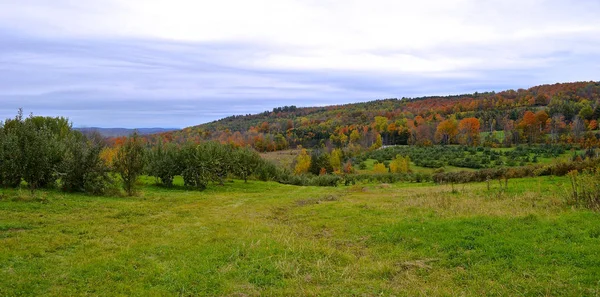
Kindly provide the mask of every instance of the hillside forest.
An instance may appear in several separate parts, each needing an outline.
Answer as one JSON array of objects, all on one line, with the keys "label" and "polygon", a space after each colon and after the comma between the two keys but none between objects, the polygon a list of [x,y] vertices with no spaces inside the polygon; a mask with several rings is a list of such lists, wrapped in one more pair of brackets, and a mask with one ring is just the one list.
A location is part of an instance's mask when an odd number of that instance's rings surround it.
[{"label": "hillside forest", "polygon": [[[579,143],[583,145],[594,140],[600,116],[600,82],[576,82],[537,86],[532,88],[441,97],[388,99],[359,103],[321,107],[305,107],[285,106],[254,115],[232,116],[213,122],[159,135],[164,141],[181,143],[214,140],[239,146],[251,146],[260,152],[276,151],[301,146],[307,148],[319,147],[340,148],[352,152],[388,145],[415,145],[428,146],[436,144],[462,144],[471,146],[504,147],[521,144],[550,143]],[[155,136],[148,139],[155,142],[159,137]]]}]

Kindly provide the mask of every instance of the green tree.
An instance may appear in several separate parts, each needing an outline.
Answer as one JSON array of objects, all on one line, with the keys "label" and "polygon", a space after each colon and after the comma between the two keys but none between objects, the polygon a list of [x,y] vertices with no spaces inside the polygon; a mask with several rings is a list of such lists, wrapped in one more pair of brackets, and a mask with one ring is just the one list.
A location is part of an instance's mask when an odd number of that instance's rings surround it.
[{"label": "green tree", "polygon": [[22,150],[20,138],[21,132],[23,128],[22,112],[20,109],[18,115],[13,119],[8,119],[2,126],[0,133],[0,181],[3,187],[16,187],[20,185],[22,180]]},{"label": "green tree", "polygon": [[201,155],[204,163],[208,166],[208,173],[210,180],[217,182],[221,185],[224,185],[224,180],[229,173],[233,171],[234,161],[231,157],[233,154],[233,147],[230,145],[223,145],[215,141],[211,141],[202,144],[198,147],[201,151]]},{"label": "green tree", "polygon": [[109,170],[104,161],[100,158],[100,153],[104,147],[100,134],[94,134],[89,137],[85,137],[79,132],[73,131],[71,135],[65,140],[66,146],[64,158],[61,166],[61,186],[64,191],[75,192],[84,192],[92,194],[99,195],[106,193],[106,192],[113,182],[108,172]]},{"label": "green tree", "polygon": [[237,149],[234,154],[233,158],[235,163],[234,170],[237,176],[241,178],[246,182],[249,176],[252,175],[261,164],[262,159],[259,154],[255,151],[248,147],[244,147],[246,148]]},{"label": "green tree", "polygon": [[195,187],[199,189],[205,189],[209,181],[207,170],[208,172],[207,165],[201,160],[200,151],[196,145],[190,143],[183,146],[183,147],[180,151],[180,155],[179,160],[182,167],[182,176],[184,180],[184,185],[190,187]]},{"label": "green tree", "polygon": [[325,169],[325,173],[330,173],[334,171],[331,165],[330,158],[329,154],[319,149],[316,149],[312,151],[310,158],[311,162],[308,171],[313,174],[318,175],[322,174],[322,169]]},{"label": "green tree", "polygon": [[119,149],[114,160],[114,168],[121,177],[123,182],[123,188],[129,196],[133,196],[135,193],[137,180],[144,170],[145,162],[144,153],[145,153],[143,141],[135,131],[131,136],[127,138],[123,144]]},{"label": "green tree", "polygon": [[285,137],[281,134],[280,133],[276,135],[275,134],[274,140],[276,148],[276,150],[284,150],[288,148],[289,146],[288,142]]},{"label": "green tree", "polygon": [[585,104],[583,108],[579,111],[579,114],[578,114],[581,119],[590,120],[591,120],[594,114],[594,110],[592,108],[589,104]]},{"label": "green tree", "polygon": [[181,151],[181,155],[180,159],[182,168],[182,175],[186,186],[196,187],[201,190],[205,189],[210,181],[222,181],[223,175],[230,171],[230,166],[225,159],[226,153],[222,150],[222,146],[214,142],[208,142],[199,145],[187,144]]},{"label": "green tree", "polygon": [[32,115],[24,121],[21,132],[20,139],[22,175],[32,192],[39,188],[47,187],[55,183],[57,178],[58,167],[62,161],[63,151],[63,147],[57,138],[58,135],[54,134],[48,126],[38,125],[35,117]]},{"label": "green tree", "polygon": [[181,162],[178,160],[179,156],[178,150],[175,144],[171,143],[164,144],[161,139],[159,142],[149,150],[147,154],[148,158],[147,162],[148,168],[148,174],[157,178],[160,182],[162,184],[168,187],[172,187],[174,177],[181,173]]}]

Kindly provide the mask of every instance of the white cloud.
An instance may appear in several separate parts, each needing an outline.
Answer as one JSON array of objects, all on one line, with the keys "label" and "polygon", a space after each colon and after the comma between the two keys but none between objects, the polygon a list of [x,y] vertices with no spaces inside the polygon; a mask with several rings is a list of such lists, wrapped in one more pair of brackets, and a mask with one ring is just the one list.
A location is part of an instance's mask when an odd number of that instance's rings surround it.
[{"label": "white cloud", "polygon": [[[109,0],[34,0],[0,1],[0,36],[11,35],[12,40],[0,42],[0,69],[6,76],[0,83],[0,96],[27,96],[28,106],[41,106],[40,102],[68,95],[73,98],[83,96],[93,102],[128,100],[135,103],[177,100],[182,106],[191,101],[214,100],[224,102],[238,100],[239,106],[250,106],[248,111],[256,112],[265,107],[306,102],[337,103],[392,97],[486,91],[497,86],[516,88],[559,81],[597,80],[600,67],[600,0],[583,0],[574,2],[555,0],[422,0],[418,1],[370,0]],[[215,104],[211,114],[228,114],[227,104]],[[265,100],[263,105],[248,105],[253,101]]]},{"label": "white cloud", "polygon": [[[340,1],[260,0],[251,1],[239,0],[202,1],[194,0],[153,0],[59,1],[25,0],[20,4],[0,3],[0,18],[14,27],[21,27],[54,36],[110,36],[171,39],[185,41],[230,41],[263,44],[272,48],[262,57],[246,57],[238,62],[277,68],[328,69],[432,73],[465,70],[473,66],[487,64],[487,68],[538,65],[546,60],[528,61],[532,55],[563,51],[592,51],[597,54],[599,49],[585,46],[600,41],[600,20],[597,16],[600,6],[597,1],[582,1],[574,5],[566,1],[520,0],[488,1],[466,0],[427,0],[415,1],[369,0]],[[568,44],[561,44],[568,35],[579,35],[577,40],[567,38]],[[410,54],[433,51],[433,55],[425,56]],[[378,55],[382,49],[392,54]],[[445,48],[457,49],[450,53],[446,53]],[[481,49],[474,52],[471,47]]]}]

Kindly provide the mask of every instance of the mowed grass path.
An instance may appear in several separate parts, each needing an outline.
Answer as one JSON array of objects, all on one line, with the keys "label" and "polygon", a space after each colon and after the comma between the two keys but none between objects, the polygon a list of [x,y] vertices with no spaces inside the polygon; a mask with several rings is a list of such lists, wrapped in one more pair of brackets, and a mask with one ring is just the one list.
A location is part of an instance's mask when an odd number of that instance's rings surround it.
[{"label": "mowed grass path", "polygon": [[1,190],[0,211],[0,296],[66,296],[70,295],[185,296],[415,296],[497,295],[502,296],[591,296],[600,294],[600,214],[565,206],[563,200],[565,179],[556,178],[509,180],[509,190],[501,193],[496,182],[488,192],[486,183],[455,187],[457,194],[448,186],[408,184],[382,185],[362,185],[334,188],[300,187],[271,183],[238,181],[221,186],[214,185],[204,192],[168,190],[146,184],[139,197],[129,198],[94,197],[41,191],[35,200],[18,191]]}]

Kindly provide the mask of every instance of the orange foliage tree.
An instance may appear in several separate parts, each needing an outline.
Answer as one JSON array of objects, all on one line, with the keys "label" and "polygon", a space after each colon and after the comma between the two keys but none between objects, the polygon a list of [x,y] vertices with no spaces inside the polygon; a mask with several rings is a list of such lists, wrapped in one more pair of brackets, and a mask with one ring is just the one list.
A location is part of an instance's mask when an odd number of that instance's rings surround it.
[{"label": "orange foliage tree", "polygon": [[439,124],[436,130],[435,137],[438,142],[442,144],[447,144],[452,143],[454,139],[458,133],[458,124],[455,119],[451,118],[443,121]]},{"label": "orange foliage tree", "polygon": [[462,143],[471,146],[475,146],[479,143],[480,137],[480,121],[476,118],[472,117],[470,118],[466,118],[461,120],[458,127],[459,132],[461,137]]}]

